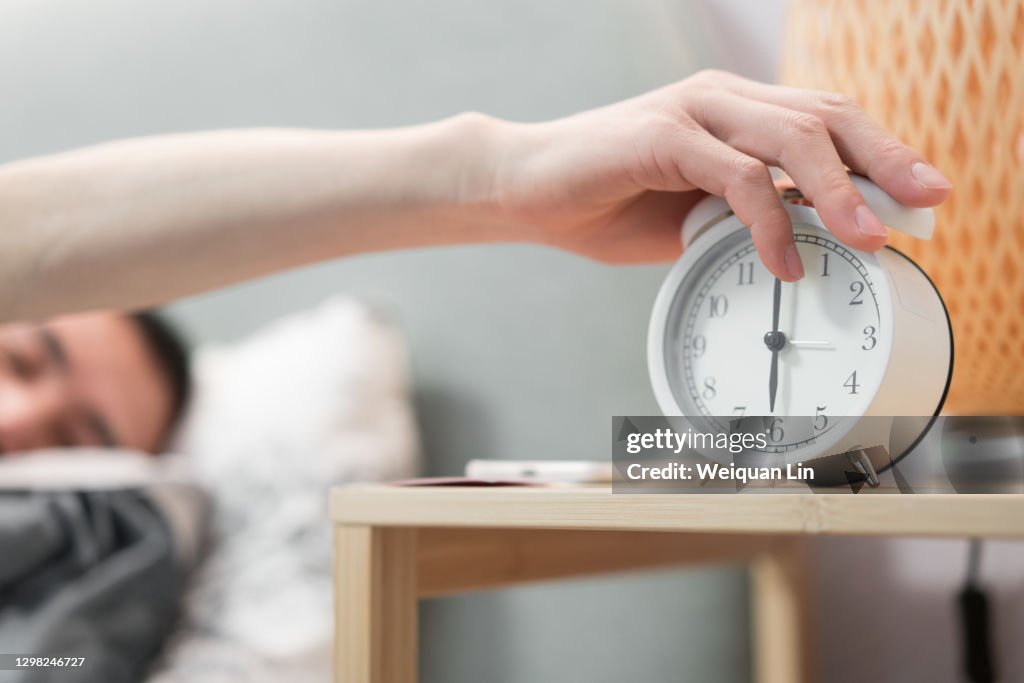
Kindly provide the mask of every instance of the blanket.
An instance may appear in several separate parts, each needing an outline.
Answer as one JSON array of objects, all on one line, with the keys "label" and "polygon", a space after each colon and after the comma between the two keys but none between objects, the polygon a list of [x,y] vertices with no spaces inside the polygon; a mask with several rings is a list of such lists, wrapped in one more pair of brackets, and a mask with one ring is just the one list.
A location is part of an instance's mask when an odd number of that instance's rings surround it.
[{"label": "blanket", "polygon": [[[0,680],[4,683],[136,683],[143,680],[158,658],[164,640],[176,624],[190,568],[197,555],[206,501],[195,487],[166,476],[164,465],[143,454],[107,453],[44,454],[0,460],[0,653]],[[81,665],[57,668],[17,667],[13,655],[81,658]]]}]

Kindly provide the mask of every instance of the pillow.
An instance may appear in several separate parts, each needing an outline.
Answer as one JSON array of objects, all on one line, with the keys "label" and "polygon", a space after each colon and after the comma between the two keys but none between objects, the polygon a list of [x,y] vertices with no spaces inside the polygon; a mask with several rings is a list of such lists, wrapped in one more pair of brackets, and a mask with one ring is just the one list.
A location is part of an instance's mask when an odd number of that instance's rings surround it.
[{"label": "pillow", "polygon": [[195,476],[212,498],[212,551],[195,578],[182,633],[172,647],[164,669],[154,680],[259,680],[280,664],[288,666],[290,681],[305,680],[294,665],[304,661],[308,680],[327,680],[332,633],[331,536],[327,512],[327,489],[333,483],[388,480],[413,476],[418,468],[418,440],[410,397],[407,354],[399,331],[360,303],[348,298],[333,298],[314,310],[284,318],[239,344],[201,348],[195,356],[195,395],[174,443],[174,451],[188,454]]}]

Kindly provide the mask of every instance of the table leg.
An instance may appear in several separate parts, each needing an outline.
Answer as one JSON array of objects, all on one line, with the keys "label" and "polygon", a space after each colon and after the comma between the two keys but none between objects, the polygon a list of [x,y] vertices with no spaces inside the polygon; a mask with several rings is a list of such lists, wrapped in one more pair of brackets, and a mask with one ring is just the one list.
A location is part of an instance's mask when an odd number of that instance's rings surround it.
[{"label": "table leg", "polygon": [[781,538],[772,548],[755,559],[751,571],[754,664],[755,668],[755,680],[759,683],[801,683],[812,680],[811,671],[812,656],[809,634],[808,590],[805,551],[802,538]]},{"label": "table leg", "polygon": [[415,529],[336,525],[334,531],[335,565],[335,637],[334,660],[335,683],[415,683],[417,676],[417,648],[416,533]]}]

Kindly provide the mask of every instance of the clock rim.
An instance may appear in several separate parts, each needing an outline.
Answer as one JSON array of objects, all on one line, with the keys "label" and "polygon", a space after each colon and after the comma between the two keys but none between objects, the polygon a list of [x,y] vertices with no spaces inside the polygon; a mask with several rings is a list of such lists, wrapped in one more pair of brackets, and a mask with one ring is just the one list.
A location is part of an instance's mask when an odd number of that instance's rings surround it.
[{"label": "clock rim", "polygon": [[889,453],[889,462],[880,467],[876,467],[877,472],[881,473],[893,467],[909,454],[927,437],[939,416],[944,406],[951,388],[956,360],[955,343],[951,318],[948,307],[939,289],[925,270],[911,257],[896,247],[885,245],[884,250],[892,252],[901,257],[919,272],[931,288],[938,300],[945,319],[949,350],[947,373],[943,388],[930,419],[919,435],[898,455],[894,457]]}]

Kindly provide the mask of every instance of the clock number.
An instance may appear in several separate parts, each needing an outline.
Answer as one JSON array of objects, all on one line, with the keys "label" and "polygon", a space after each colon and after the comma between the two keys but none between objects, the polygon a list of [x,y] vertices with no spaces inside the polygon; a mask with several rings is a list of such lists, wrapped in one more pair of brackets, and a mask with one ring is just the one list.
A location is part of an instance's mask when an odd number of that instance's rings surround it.
[{"label": "clock number", "polygon": [[868,351],[873,349],[877,345],[877,340],[875,336],[876,332],[876,328],[869,325],[864,328],[863,332],[865,336],[865,342],[862,346],[862,349]]},{"label": "clock number", "polygon": [[847,379],[843,386],[850,389],[850,394],[854,395],[858,394],[858,389],[860,385],[857,382],[857,373],[855,370]]},{"label": "clock number", "polygon": [[776,443],[780,442],[784,439],[785,433],[782,427],[783,422],[783,418],[774,418],[769,424],[767,434],[770,440]]},{"label": "clock number", "polygon": [[816,411],[813,428],[817,431],[824,430],[828,424],[828,417],[823,413],[827,408],[827,406],[816,406]]},{"label": "clock number", "polygon": [[754,263],[752,261],[739,263],[737,265],[739,269],[739,278],[738,285],[752,285],[753,283]]},{"label": "clock number", "polygon": [[828,269],[829,261],[829,253],[825,252],[827,253],[822,254],[822,258],[823,264],[821,276],[824,277],[831,276]]},{"label": "clock number", "polygon": [[728,309],[728,301],[725,295],[718,296],[711,296],[709,299],[709,317],[713,318],[718,317],[724,317]]},{"label": "clock number", "polygon": [[696,358],[700,357],[705,353],[707,345],[705,337],[702,335],[696,335],[693,339],[691,345],[693,352],[693,356]]},{"label": "clock number", "polygon": [[737,406],[733,408],[733,414],[737,417],[741,418],[745,417],[746,410],[746,406]]},{"label": "clock number", "polygon": [[864,284],[859,281],[853,281],[850,286],[850,291],[854,293],[854,295],[848,305],[859,305],[863,304],[862,296],[864,289]]},{"label": "clock number", "polygon": [[702,395],[705,400],[713,400],[717,393],[716,386],[716,381],[714,377],[707,377],[704,382],[704,388],[702,392]]}]

